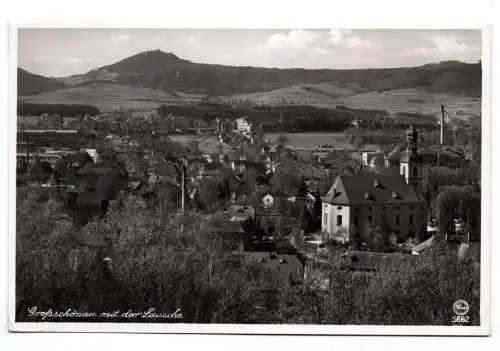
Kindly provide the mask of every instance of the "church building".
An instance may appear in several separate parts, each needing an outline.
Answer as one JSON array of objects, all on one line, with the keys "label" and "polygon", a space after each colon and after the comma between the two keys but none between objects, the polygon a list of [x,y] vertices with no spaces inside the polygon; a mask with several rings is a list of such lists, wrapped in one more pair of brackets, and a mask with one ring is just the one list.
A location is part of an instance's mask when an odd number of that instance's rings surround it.
[{"label": "church building", "polygon": [[425,200],[422,196],[425,184],[425,175],[421,156],[417,153],[418,133],[413,126],[406,132],[407,142],[407,150],[401,154],[400,175],[386,175],[371,173],[348,176],[338,176],[327,194],[323,199],[322,220],[322,231],[327,234],[329,239],[341,242],[346,242],[359,240],[364,241],[369,231],[378,227],[385,233],[394,233],[400,241],[410,237],[419,236],[425,233],[426,227],[427,205]]}]

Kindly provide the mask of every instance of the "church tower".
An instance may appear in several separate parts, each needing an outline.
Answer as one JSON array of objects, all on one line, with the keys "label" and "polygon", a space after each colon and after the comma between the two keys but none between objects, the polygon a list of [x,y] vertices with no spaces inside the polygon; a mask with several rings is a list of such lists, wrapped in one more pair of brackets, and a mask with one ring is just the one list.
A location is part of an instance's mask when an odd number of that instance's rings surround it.
[{"label": "church tower", "polygon": [[405,177],[407,182],[418,194],[422,194],[424,191],[425,181],[424,166],[423,168],[422,156],[418,152],[418,133],[413,125],[406,131],[407,147],[406,151],[402,154],[400,162],[400,174]]}]

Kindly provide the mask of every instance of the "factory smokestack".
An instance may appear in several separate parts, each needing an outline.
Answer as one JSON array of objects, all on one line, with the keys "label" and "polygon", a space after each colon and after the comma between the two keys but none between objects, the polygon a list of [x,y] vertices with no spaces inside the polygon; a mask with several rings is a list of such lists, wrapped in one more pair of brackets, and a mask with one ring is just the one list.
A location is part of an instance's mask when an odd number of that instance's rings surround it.
[{"label": "factory smokestack", "polygon": [[440,129],[440,145],[443,145],[444,143],[444,123],[445,123],[444,119],[445,113],[445,109],[444,105],[441,105],[441,112]]}]

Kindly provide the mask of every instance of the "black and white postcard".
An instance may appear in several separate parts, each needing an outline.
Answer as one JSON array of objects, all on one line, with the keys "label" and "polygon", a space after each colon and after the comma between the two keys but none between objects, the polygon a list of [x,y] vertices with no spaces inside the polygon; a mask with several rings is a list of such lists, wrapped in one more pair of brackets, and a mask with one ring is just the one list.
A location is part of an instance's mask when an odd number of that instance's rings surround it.
[{"label": "black and white postcard", "polygon": [[490,287],[491,195],[490,28],[430,29],[194,29],[15,26],[10,28],[10,161],[9,228],[10,277],[9,326],[12,331],[67,331],[185,333],[462,335],[489,335],[490,331]]}]

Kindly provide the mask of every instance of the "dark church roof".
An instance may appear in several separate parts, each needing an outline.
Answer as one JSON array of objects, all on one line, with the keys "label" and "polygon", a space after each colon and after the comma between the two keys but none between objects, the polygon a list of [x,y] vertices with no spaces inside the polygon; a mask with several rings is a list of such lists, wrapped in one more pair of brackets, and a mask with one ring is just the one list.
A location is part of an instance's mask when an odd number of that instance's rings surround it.
[{"label": "dark church roof", "polygon": [[325,202],[333,204],[350,204],[348,205],[361,204],[392,203],[396,204],[401,203],[417,203],[424,202],[408,184],[403,176],[397,175],[386,175],[366,173],[367,174],[348,176],[339,176],[323,200]]},{"label": "dark church roof", "polygon": [[423,161],[423,157],[419,153],[415,153],[406,151],[402,153],[402,154],[400,162],[403,163],[411,163],[409,162],[416,163],[422,163]]}]

